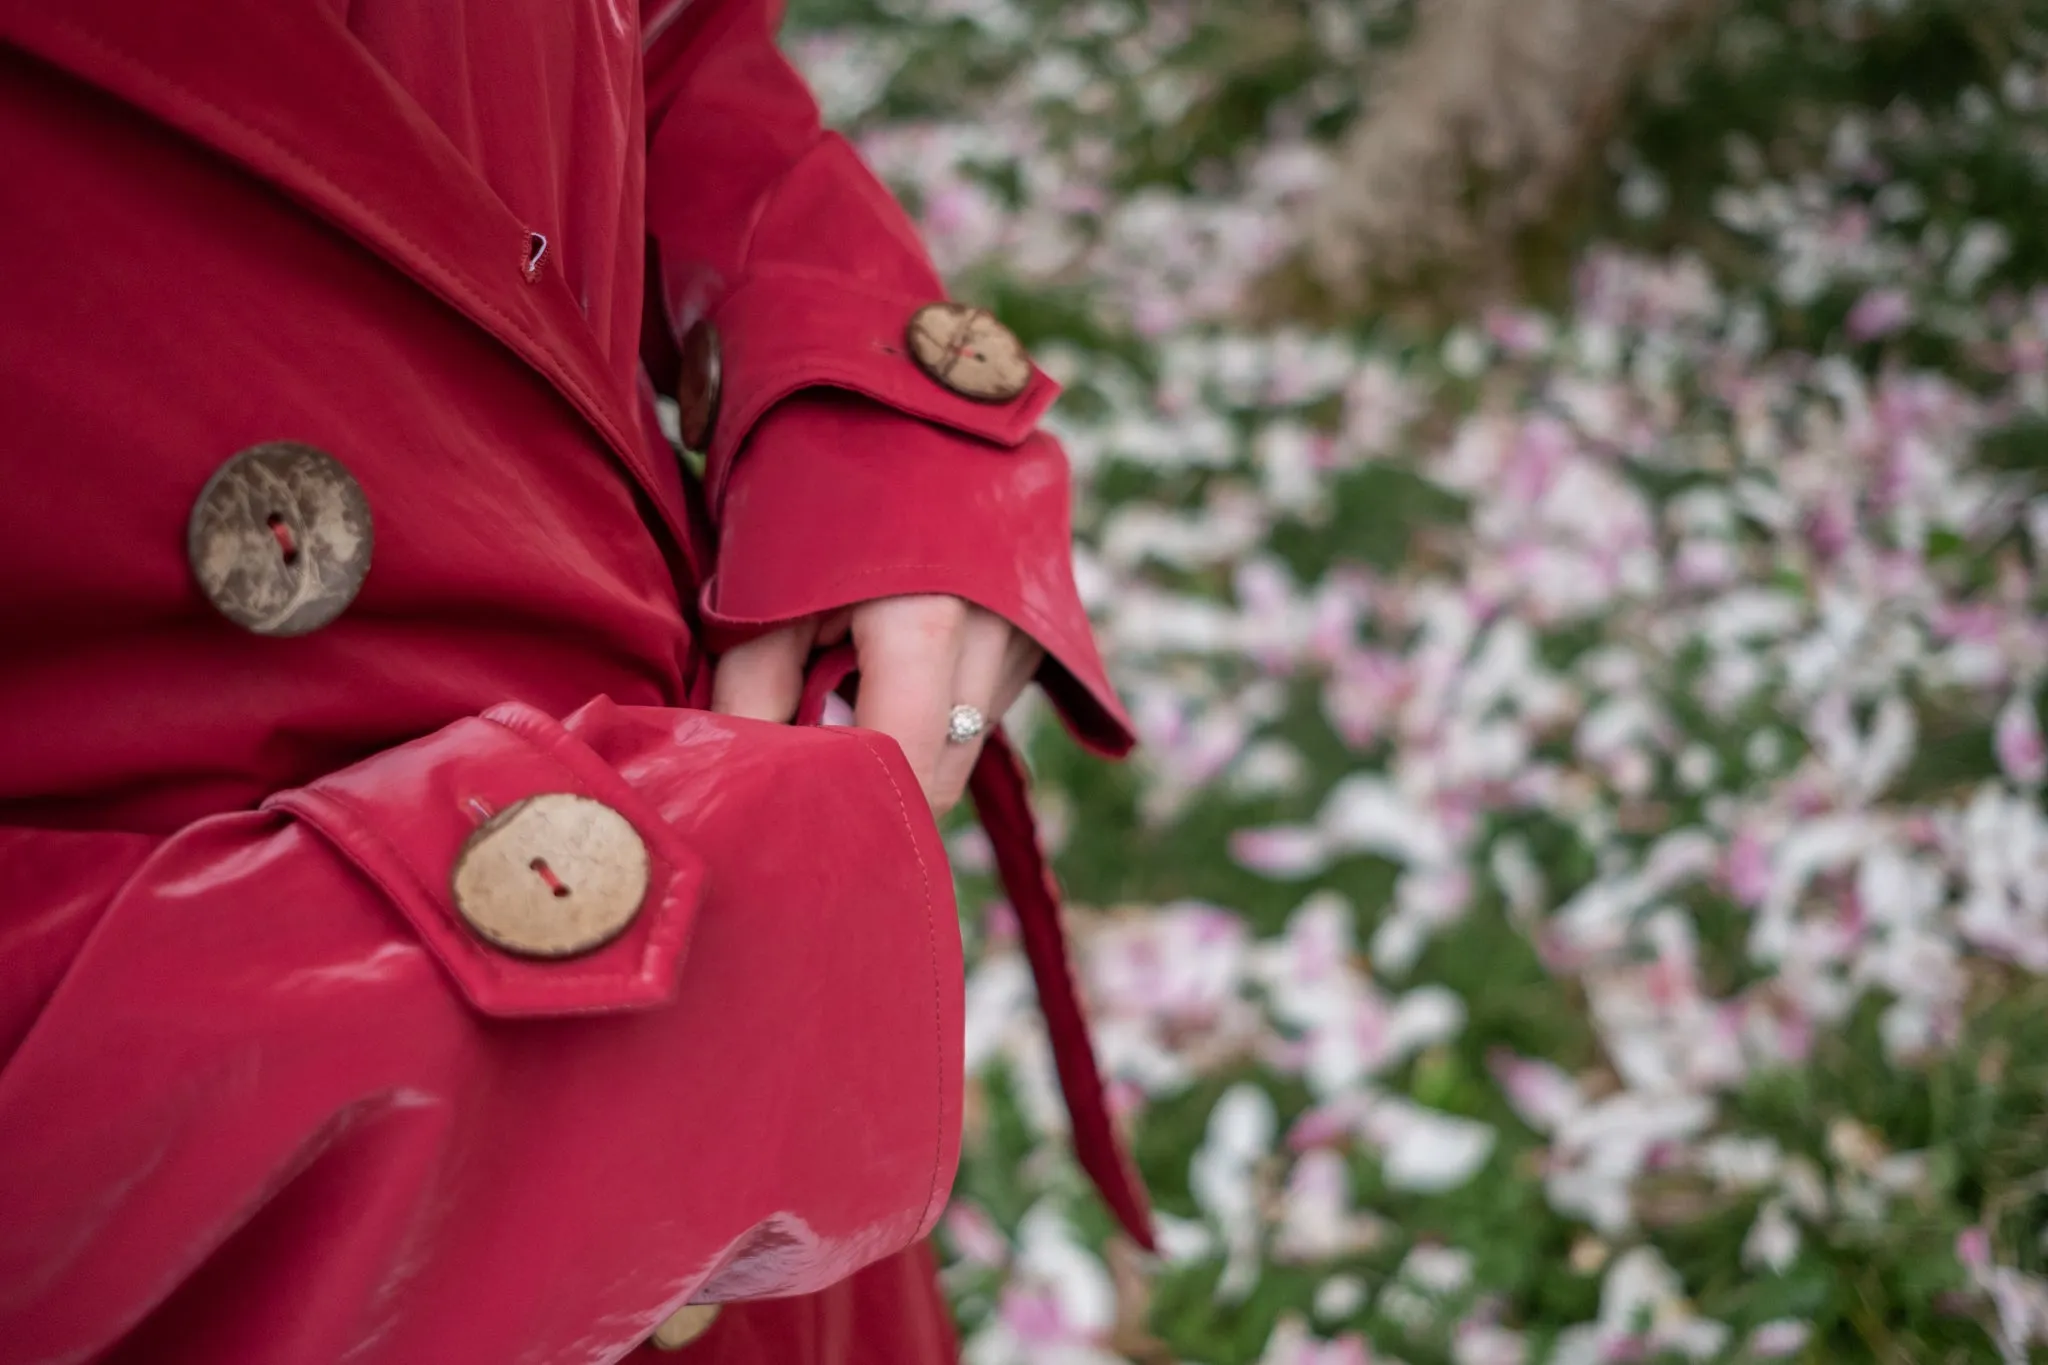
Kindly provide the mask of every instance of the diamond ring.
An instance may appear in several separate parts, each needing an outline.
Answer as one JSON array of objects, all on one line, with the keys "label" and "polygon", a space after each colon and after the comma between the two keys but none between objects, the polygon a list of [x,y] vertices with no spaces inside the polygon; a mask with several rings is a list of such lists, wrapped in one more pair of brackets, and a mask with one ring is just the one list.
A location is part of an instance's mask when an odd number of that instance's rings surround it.
[{"label": "diamond ring", "polygon": [[953,707],[947,719],[947,742],[957,744],[966,744],[981,736],[987,728],[987,721],[982,711],[972,705],[962,704]]}]

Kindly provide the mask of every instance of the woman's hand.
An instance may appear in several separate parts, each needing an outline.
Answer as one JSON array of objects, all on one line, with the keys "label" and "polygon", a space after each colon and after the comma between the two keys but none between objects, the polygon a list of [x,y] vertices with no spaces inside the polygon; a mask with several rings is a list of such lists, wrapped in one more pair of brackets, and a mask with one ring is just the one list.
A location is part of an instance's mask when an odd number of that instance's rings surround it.
[{"label": "woman's hand", "polygon": [[946,736],[952,708],[965,703],[981,711],[990,727],[997,723],[1035,674],[1044,653],[1034,641],[996,615],[953,596],[921,595],[877,599],[783,626],[732,648],[717,661],[712,709],[721,713],[785,723],[792,719],[801,698],[805,665],[813,651],[852,637],[861,678],[855,710],[856,724],[893,736],[909,760],[936,814],[949,809],[961,797],[982,742],[951,743]]}]

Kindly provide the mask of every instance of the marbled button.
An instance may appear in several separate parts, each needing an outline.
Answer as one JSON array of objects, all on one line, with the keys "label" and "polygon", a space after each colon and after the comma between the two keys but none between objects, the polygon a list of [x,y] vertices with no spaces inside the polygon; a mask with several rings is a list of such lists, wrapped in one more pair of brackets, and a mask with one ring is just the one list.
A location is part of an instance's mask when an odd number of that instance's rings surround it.
[{"label": "marbled button", "polygon": [[370,571],[373,546],[372,516],[362,487],[339,461],[315,447],[296,441],[275,441],[250,447],[229,459],[208,479],[192,509],[187,526],[188,563],[204,595],[230,621],[265,636],[294,636],[314,631],[336,619],[353,601]]},{"label": "marbled button", "polygon": [[715,1304],[698,1305],[692,1304],[679,1309],[657,1328],[650,1339],[652,1345],[663,1351],[676,1351],[692,1343],[708,1330],[719,1313],[720,1306]]},{"label": "marbled button", "polygon": [[451,886],[456,911],[479,936],[508,953],[537,958],[565,958],[595,950],[616,937],[634,920],[647,895],[650,877],[649,853],[642,839],[627,819],[599,801],[572,793],[549,793],[528,798],[499,813],[470,835],[457,859]]},{"label": "marbled button", "polygon": [[918,310],[909,324],[906,341],[914,358],[928,374],[952,391],[980,402],[1006,402],[1022,394],[1029,385],[1034,369],[1017,337],[988,311],[954,303],[935,303]]},{"label": "marbled button", "polygon": [[722,358],[720,337],[716,326],[706,320],[697,323],[686,333],[681,342],[681,359],[676,392],[681,440],[687,450],[697,453],[707,452],[716,424],[722,388]]}]

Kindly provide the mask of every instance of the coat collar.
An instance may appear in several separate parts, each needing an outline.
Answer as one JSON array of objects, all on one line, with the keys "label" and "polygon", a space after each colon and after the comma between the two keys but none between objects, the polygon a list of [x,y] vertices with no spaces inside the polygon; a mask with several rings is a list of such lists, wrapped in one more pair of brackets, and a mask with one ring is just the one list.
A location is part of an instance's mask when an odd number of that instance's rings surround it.
[{"label": "coat collar", "polygon": [[485,330],[542,374],[602,437],[637,480],[680,544],[689,545],[673,497],[673,481],[657,478],[635,421],[634,396],[604,356],[561,274],[543,269],[532,283],[527,278],[528,230],[325,5],[298,0],[261,0],[257,3],[154,4],[125,0],[0,0],[0,38],[140,109],[242,165],[379,254]]}]

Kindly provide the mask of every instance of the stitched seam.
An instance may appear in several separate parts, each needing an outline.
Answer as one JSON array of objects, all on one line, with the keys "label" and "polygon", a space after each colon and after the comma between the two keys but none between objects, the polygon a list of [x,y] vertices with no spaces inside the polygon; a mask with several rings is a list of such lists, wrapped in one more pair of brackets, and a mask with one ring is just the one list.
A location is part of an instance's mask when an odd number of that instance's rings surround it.
[{"label": "stitched seam", "polygon": [[[795,260],[776,260],[754,265],[731,291],[733,296],[750,286],[779,284],[830,285],[836,292],[860,296],[869,300],[913,309],[932,300],[933,289],[911,290],[850,275],[842,267],[817,265]],[[933,280],[935,288],[941,285],[934,274]]]},{"label": "stitched seam", "polygon": [[1006,449],[1015,449],[1033,434],[1038,415],[1024,416],[1033,404],[1024,400],[1034,389],[999,404],[977,402],[945,391],[940,382],[920,373],[920,386],[930,385],[932,391],[920,398],[906,394],[886,380],[877,378],[875,362],[850,364],[842,354],[820,350],[755,374],[747,386],[755,395],[743,410],[748,419],[741,427],[750,429],[760,412],[794,391],[815,386],[845,387],[888,406]]},{"label": "stitched seam", "polygon": [[1004,451],[1017,451],[1036,431],[1043,409],[1026,420],[1019,417],[1016,410],[1028,408],[1024,394],[1004,405],[977,404],[972,411],[1005,418],[1000,424],[972,422],[970,410],[943,411],[931,404],[890,391],[875,380],[872,367],[860,367],[826,355],[807,356],[749,377],[750,401],[738,411],[729,427],[723,421],[714,442],[713,456],[718,479],[707,493],[715,518],[722,518],[722,505],[741,446],[767,411],[791,395],[816,387],[842,388],[870,399],[902,415],[939,426]]},{"label": "stitched seam", "polygon": [[[552,358],[552,352],[532,333],[482,295],[464,273],[429,250],[264,131],[244,121],[176,79],[166,76],[138,58],[87,30],[67,25],[66,30],[79,40],[153,81],[168,87],[269,149],[274,154],[307,174],[309,178],[445,274],[470,306],[490,317],[536,350]],[[571,372],[559,370],[550,376],[570,390],[583,415],[615,449],[615,453],[637,477],[645,477],[631,455],[632,444],[604,413],[604,408]],[[673,535],[683,535],[659,500],[651,498]]]},{"label": "stitched seam", "polygon": [[939,982],[939,968],[933,913],[930,874],[900,787],[885,760],[864,742],[861,748],[881,769],[896,799],[905,830],[918,863],[923,890],[929,969],[932,985],[933,1016],[936,1065],[935,1108],[938,1114],[928,1196],[916,1226],[923,1227],[938,1197],[941,1160],[945,1144],[944,1094],[945,1090],[945,1049],[943,1011]]}]

